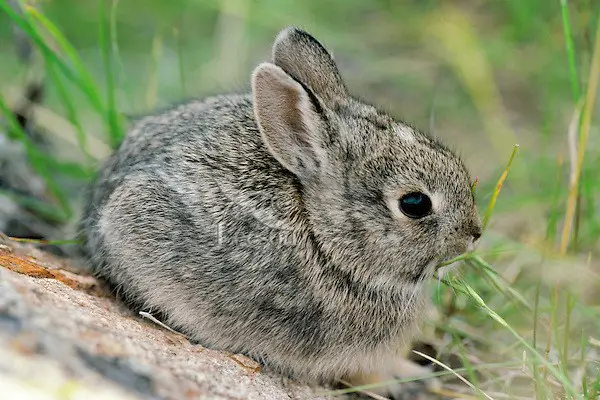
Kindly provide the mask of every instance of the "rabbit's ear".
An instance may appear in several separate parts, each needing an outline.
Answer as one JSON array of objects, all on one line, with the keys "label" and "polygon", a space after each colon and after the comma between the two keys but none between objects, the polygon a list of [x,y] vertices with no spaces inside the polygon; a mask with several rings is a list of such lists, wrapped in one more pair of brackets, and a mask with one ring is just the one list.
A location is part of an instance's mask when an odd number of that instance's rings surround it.
[{"label": "rabbit's ear", "polygon": [[269,63],[263,63],[256,68],[252,76],[252,84],[254,112],[264,142],[274,157],[286,168],[301,178],[307,177],[315,174],[326,160],[325,152],[322,146],[323,119],[319,112],[321,108],[317,100],[312,93],[279,67]]},{"label": "rabbit's ear", "polygon": [[347,96],[347,91],[337,67],[332,57],[322,45],[311,35],[299,29],[291,27],[281,31],[277,37],[273,46],[273,62],[294,78],[309,88],[328,105],[333,102]]}]

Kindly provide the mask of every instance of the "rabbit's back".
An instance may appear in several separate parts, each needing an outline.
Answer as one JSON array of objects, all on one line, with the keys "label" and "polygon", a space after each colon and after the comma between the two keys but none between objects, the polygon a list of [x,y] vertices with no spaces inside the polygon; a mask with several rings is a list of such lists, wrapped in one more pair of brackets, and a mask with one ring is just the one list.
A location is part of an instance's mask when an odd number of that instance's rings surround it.
[{"label": "rabbit's back", "polygon": [[[121,247],[123,243],[118,242],[114,236],[116,230],[125,234],[124,240],[132,246],[144,238],[157,243],[144,249],[144,253],[157,253],[162,241],[172,246],[177,231],[190,237],[195,245],[185,249],[180,255],[184,256],[194,249],[203,248],[203,259],[220,249],[219,242],[225,240],[242,240],[238,245],[246,247],[242,239],[249,233],[270,230],[269,223],[286,225],[284,221],[298,211],[294,202],[296,187],[293,177],[272,161],[260,140],[260,134],[252,117],[251,100],[246,96],[230,96],[191,102],[156,115],[143,118],[134,125],[119,148],[104,165],[89,192],[90,200],[82,221],[83,232],[86,239],[86,253],[93,258],[98,253],[109,256],[107,247]],[[162,218],[163,228],[156,222],[156,231],[140,225],[142,221],[157,221]],[[220,255],[215,262],[196,260],[201,265],[225,264]],[[96,262],[91,266],[101,273],[105,263]],[[161,252],[176,257],[176,250]]]},{"label": "rabbit's back", "polygon": [[160,169],[154,169],[154,173],[167,172],[171,174],[179,174],[181,165],[190,162],[212,163],[215,168],[231,169],[240,166],[239,159],[250,153],[263,153],[260,136],[252,115],[252,104],[249,96],[231,95],[214,97],[182,104],[154,115],[149,115],[138,120],[127,134],[120,146],[101,170],[99,178],[95,184],[110,184],[116,175],[126,174],[134,170],[150,169],[160,165]]},{"label": "rabbit's back", "polygon": [[85,243],[84,250],[95,273],[108,281],[122,297],[139,308],[164,315],[169,323],[205,345],[250,354],[268,363],[267,355],[275,355],[274,365],[285,365],[278,357],[284,354],[298,362],[300,348],[308,355],[332,334],[321,326],[326,314],[321,302],[310,290],[309,275],[314,258],[311,240],[304,226],[297,185],[293,176],[278,165],[263,147],[252,113],[251,100],[244,95],[185,104],[160,114],[143,118],[131,130],[120,147],[104,166],[90,192],[90,199],[82,224]]}]

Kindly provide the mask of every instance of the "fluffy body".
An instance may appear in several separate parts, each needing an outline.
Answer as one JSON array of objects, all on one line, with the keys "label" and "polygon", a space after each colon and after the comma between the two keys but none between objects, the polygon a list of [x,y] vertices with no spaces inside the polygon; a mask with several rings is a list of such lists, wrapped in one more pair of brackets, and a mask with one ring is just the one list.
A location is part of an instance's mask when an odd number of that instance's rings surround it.
[{"label": "fluffy body", "polygon": [[[479,222],[470,188],[470,178],[459,157],[432,138],[347,94],[331,56],[311,37],[302,31],[288,28],[275,42],[273,63],[261,64],[253,75],[253,94],[219,96],[187,103],[138,120],[116,152],[106,161],[91,189],[81,225],[85,253],[95,274],[110,283],[132,306],[163,315],[167,323],[206,346],[250,355],[272,369],[304,381],[322,382],[359,374],[392,373],[426,313],[427,298],[423,284],[438,263],[463,252],[479,234]],[[398,197],[411,190],[427,193],[433,201],[432,215],[419,219],[408,218],[398,208]]]}]

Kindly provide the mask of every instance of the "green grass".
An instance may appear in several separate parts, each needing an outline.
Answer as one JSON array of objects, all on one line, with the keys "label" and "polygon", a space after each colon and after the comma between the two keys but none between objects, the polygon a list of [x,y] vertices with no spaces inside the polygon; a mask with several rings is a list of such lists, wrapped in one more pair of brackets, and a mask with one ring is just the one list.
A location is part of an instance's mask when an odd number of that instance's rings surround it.
[{"label": "green grass", "polygon": [[[457,354],[464,366],[455,369],[477,389],[451,381],[449,390],[476,398],[574,398],[597,399],[600,393],[600,221],[600,146],[596,96],[600,67],[600,37],[597,32],[600,4],[589,0],[511,0],[496,2],[431,0],[415,2],[340,0],[299,2],[267,0],[246,3],[240,0],[112,1],[82,2],[55,0],[26,8],[23,14],[15,13],[4,0],[0,0],[0,71],[0,111],[13,140],[23,141],[33,169],[42,177],[52,196],[46,204],[2,191],[51,220],[73,222],[80,205],[80,187],[91,178],[106,149],[116,147],[124,135],[128,116],[140,115],[184,97],[247,89],[251,68],[270,54],[270,42],[281,26],[299,25],[309,29],[334,51],[350,89],[425,129],[430,128],[459,150],[478,179],[476,193],[486,229],[479,250],[460,257],[463,267],[455,274],[432,286],[432,296],[441,315],[433,328],[440,355]],[[34,44],[45,73],[48,96],[42,107],[60,118],[37,121],[62,151],[47,155],[27,138],[7,111],[11,103],[9,93],[21,89],[29,68],[18,63],[12,51],[9,21],[23,29]],[[338,393],[369,388],[349,388]],[[447,370],[437,375],[452,376]]]}]

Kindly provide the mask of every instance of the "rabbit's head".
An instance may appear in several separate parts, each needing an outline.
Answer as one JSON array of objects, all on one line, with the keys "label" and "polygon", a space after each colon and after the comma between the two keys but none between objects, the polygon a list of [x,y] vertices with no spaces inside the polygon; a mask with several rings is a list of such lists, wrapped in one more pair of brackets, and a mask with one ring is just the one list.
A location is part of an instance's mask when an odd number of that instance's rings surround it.
[{"label": "rabbit's head", "polygon": [[465,252],[481,234],[481,227],[471,188],[472,181],[463,163],[454,153],[432,138],[349,95],[332,57],[319,42],[307,33],[295,28],[288,28],[280,33],[273,47],[273,62],[260,64],[252,75],[254,111],[264,143],[274,158],[299,181],[302,192],[302,200],[313,233],[325,256],[352,274],[381,283],[416,282],[432,274],[437,264]]}]

